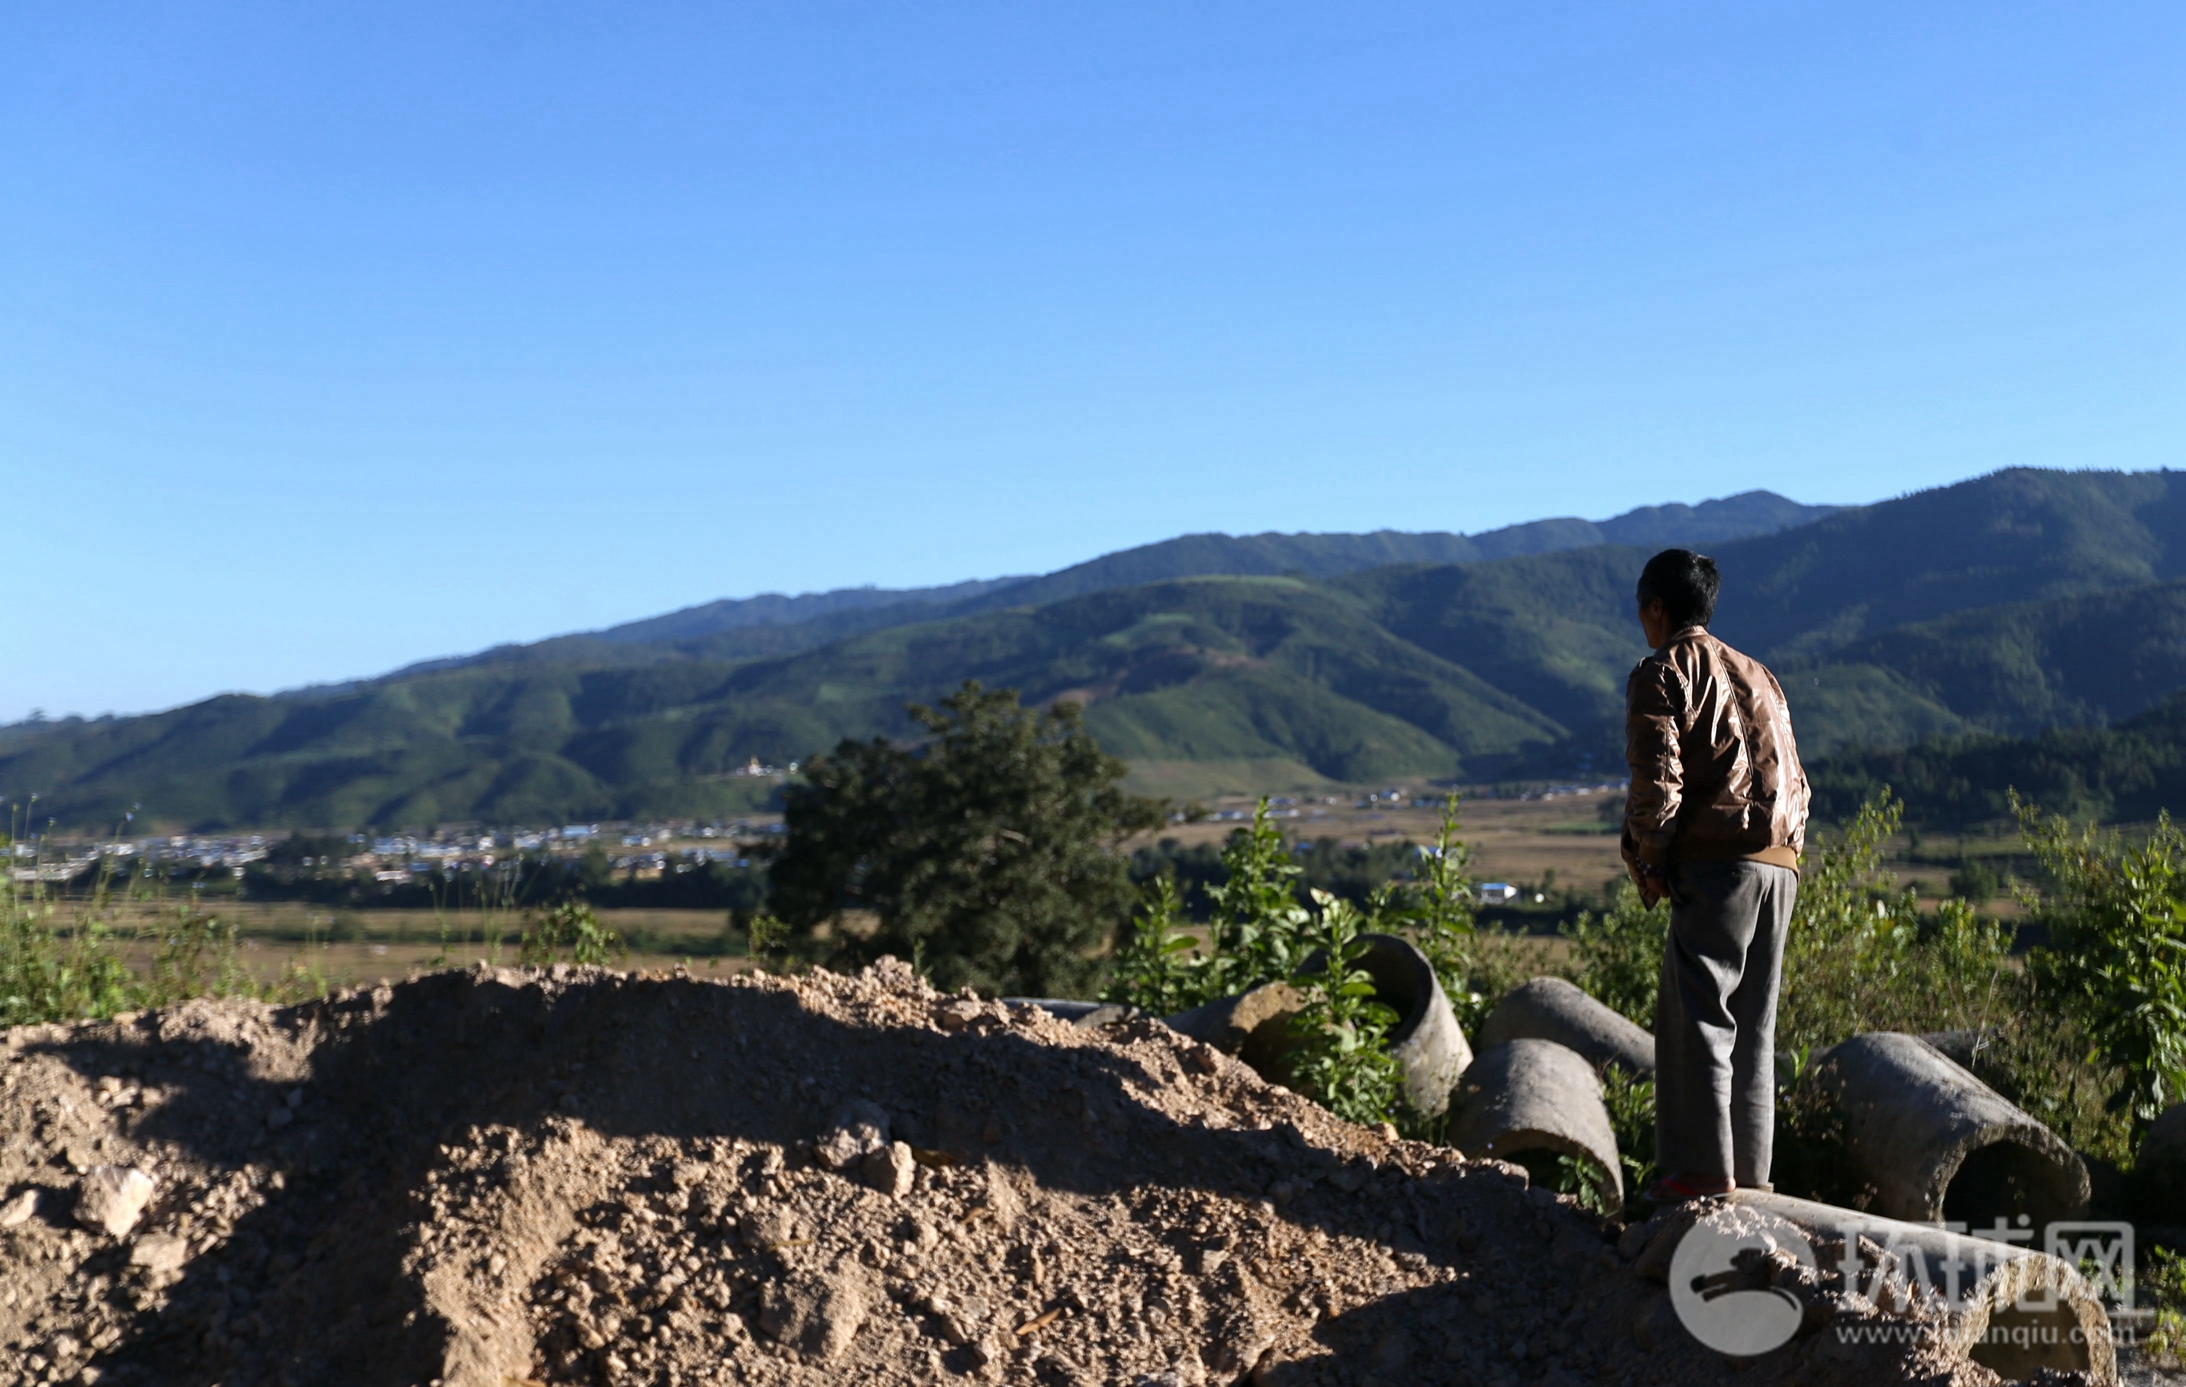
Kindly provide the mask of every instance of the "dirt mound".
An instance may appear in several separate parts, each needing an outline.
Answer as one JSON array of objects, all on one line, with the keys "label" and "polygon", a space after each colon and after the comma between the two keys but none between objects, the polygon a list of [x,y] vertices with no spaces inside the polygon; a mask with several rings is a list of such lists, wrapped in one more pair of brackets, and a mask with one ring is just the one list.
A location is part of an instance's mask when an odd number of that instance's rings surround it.
[{"label": "dirt mound", "polygon": [[[1522,1170],[1348,1126],[1224,1056],[1152,1022],[1081,1031],[1035,1010],[940,995],[887,961],[862,975],[708,981],[571,969],[443,973],[286,1009],[207,1001],[105,1023],[17,1028],[0,1054],[0,1381],[191,1384],[832,1383],[1664,1383],[1994,1383],[1994,1375],[1925,1342],[1851,1347],[1817,1333],[1737,1370],[1681,1336],[1656,1285],[1617,1250],[1618,1230],[1527,1184]],[[1841,1302],[1839,1317],[1880,1314],[1864,1302]]]}]

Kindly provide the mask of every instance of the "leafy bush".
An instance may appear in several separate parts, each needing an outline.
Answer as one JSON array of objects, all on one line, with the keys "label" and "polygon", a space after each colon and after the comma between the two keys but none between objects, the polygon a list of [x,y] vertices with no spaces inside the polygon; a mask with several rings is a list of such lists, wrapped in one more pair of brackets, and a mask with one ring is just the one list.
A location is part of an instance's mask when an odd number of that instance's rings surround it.
[{"label": "leafy bush", "polygon": [[1458,835],[1458,796],[1447,797],[1434,844],[1422,853],[1412,881],[1376,898],[1380,927],[1401,934],[1415,944],[1430,962],[1462,1025],[1471,1028],[1470,1015],[1480,1013],[1482,997],[1472,984],[1480,962],[1476,945],[1476,900],[1470,866],[1470,848]]},{"label": "leafy bush", "polygon": [[124,961],[96,914],[79,914],[71,926],[62,924],[55,902],[37,891],[20,892],[11,877],[0,891],[0,1026],[109,1015],[133,1007],[143,987]]},{"label": "leafy bush", "polygon": [[[1437,913],[1431,896],[1406,913],[1395,904],[1393,887],[1376,892],[1364,909],[1325,891],[1311,891],[1311,909],[1297,899],[1298,871],[1263,798],[1249,827],[1235,832],[1222,851],[1223,881],[1200,888],[1211,905],[1204,946],[1183,927],[1183,904],[1173,878],[1165,874],[1150,881],[1139,914],[1119,944],[1105,997],[1166,1015],[1272,982],[1289,982],[1305,1000],[1290,1022],[1289,1078],[1301,1090],[1350,1121],[1389,1121],[1397,1103],[1400,1074],[1385,1044],[1396,1014],[1374,998],[1371,979],[1354,964],[1368,947],[1357,936],[1384,928],[1451,929],[1450,912]],[[1317,950],[1320,966],[1305,968]]]},{"label": "leafy bush", "polygon": [[2049,879],[2048,891],[2025,896],[2036,919],[2049,928],[2050,944],[2031,953],[2028,968],[2047,998],[2082,1026],[2096,1049],[2123,1074],[2109,1105],[2127,1111],[2137,1128],[2186,1095],[2186,838],[2165,814],[2145,843],[2133,847],[2114,833],[2074,829],[2062,818],[2046,816],[2013,796],[2022,831]]},{"label": "leafy bush", "polygon": [[1627,880],[1618,883],[1610,908],[1599,916],[1583,911],[1565,932],[1572,942],[1571,979],[1590,995],[1646,1028],[1652,1029],[1668,923],[1666,909],[1644,907],[1634,884]]},{"label": "leafy bush", "polygon": [[1106,1000],[1127,1002],[1159,1016],[1173,1015],[1205,1001],[1201,978],[1206,970],[1193,954],[1200,941],[1183,928],[1182,904],[1174,877],[1164,873],[1148,884],[1142,906],[1117,948],[1111,980],[1103,995]]},{"label": "leafy bush", "polygon": [[1641,1190],[1655,1178],[1655,1083],[1652,1077],[1628,1075],[1621,1067],[1611,1065],[1602,1070],[1603,1099],[1618,1146],[1626,1189]]},{"label": "leafy bush", "polygon": [[1269,818],[1267,799],[1259,801],[1250,829],[1234,835],[1221,856],[1228,879],[1203,890],[1212,904],[1210,950],[1203,962],[1198,985],[1201,1002],[1241,991],[1260,983],[1284,979],[1296,974],[1312,947],[1307,935],[1312,916],[1297,900],[1295,882],[1301,871],[1285,849],[1281,831]]},{"label": "leafy bush", "polygon": [[2186,1258],[2166,1248],[2151,1248],[2136,1276],[2135,1293],[2137,1304],[2155,1312],[2154,1324],[2141,1346],[2146,1357],[2153,1366],[2171,1371],[2186,1369]]},{"label": "leafy bush", "polygon": [[605,966],[621,955],[624,945],[619,935],[600,921],[591,904],[573,897],[544,910],[527,913],[518,956],[524,964],[538,966],[567,961],[583,966]]},{"label": "leafy bush", "polygon": [[1325,892],[1314,892],[1318,915],[1304,933],[1308,946],[1321,952],[1325,961],[1319,970],[1294,972],[1293,983],[1304,995],[1304,1003],[1288,1024],[1292,1043],[1286,1059],[1294,1084],[1342,1118],[1363,1124],[1388,1120],[1398,1104],[1401,1069],[1387,1048],[1386,1037],[1399,1018],[1393,1010],[1376,999],[1372,977],[1356,964],[1370,946],[1358,937],[1366,920],[1357,907]]}]

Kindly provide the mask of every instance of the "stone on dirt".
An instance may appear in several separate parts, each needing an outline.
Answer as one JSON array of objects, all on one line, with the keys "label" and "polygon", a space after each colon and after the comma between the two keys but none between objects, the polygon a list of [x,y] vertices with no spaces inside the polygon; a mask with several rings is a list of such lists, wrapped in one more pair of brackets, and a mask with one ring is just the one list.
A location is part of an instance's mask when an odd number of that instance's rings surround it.
[{"label": "stone on dirt", "polygon": [[917,1164],[909,1143],[895,1141],[884,1147],[870,1151],[862,1158],[861,1171],[867,1184],[876,1190],[893,1198],[901,1199],[910,1192],[916,1175]]},{"label": "stone on dirt", "polygon": [[155,1190],[155,1182],[149,1174],[135,1167],[97,1166],[87,1173],[80,1186],[75,1211],[76,1220],[85,1227],[100,1230],[117,1239],[124,1237],[134,1228]]},{"label": "stone on dirt", "polygon": [[760,1313],[760,1327],[769,1337],[825,1361],[837,1359],[848,1350],[868,1315],[869,1294],[857,1278],[850,1276],[829,1277],[798,1277],[769,1284],[764,1291]]},{"label": "stone on dirt", "polygon": [[827,1168],[839,1170],[853,1168],[869,1154],[886,1146],[889,1136],[889,1118],[885,1110],[869,1100],[853,1099],[840,1106],[831,1117],[829,1128],[819,1139],[814,1148],[815,1158]]}]

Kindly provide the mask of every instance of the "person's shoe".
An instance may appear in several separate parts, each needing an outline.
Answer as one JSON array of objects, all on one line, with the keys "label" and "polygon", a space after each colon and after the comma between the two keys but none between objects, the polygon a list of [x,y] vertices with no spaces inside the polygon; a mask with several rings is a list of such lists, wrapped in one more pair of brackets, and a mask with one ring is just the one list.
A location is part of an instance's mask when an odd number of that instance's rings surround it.
[{"label": "person's shoe", "polygon": [[1641,1197],[1653,1204],[1664,1205],[1687,1202],[1698,1199],[1722,1198],[1734,1191],[1735,1185],[1725,1182],[1723,1188],[1697,1188],[1681,1176],[1663,1176],[1646,1188]]}]

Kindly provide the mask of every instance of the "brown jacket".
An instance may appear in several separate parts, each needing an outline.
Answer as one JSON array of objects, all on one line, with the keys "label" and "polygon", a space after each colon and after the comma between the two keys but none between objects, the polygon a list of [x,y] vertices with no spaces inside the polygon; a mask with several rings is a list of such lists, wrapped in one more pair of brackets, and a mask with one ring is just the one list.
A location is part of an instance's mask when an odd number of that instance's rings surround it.
[{"label": "brown jacket", "polygon": [[1809,803],[1808,785],[1797,752],[1786,699],[1779,683],[1765,667],[1694,625],[1674,633],[1662,648],[1639,662],[1628,680],[1627,758],[1632,772],[1621,847],[1628,866],[1686,861],[1754,859],[1796,869],[1803,846]]}]

